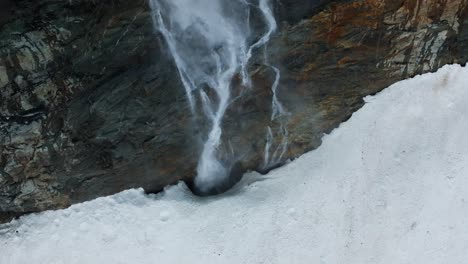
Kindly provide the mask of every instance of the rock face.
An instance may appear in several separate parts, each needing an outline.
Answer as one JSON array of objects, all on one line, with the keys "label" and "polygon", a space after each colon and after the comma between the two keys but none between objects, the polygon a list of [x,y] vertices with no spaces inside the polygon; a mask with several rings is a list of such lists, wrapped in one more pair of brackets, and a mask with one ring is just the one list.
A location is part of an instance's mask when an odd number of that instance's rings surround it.
[{"label": "rock face", "polygon": [[[188,108],[184,91],[164,42],[153,31],[150,12],[146,1],[103,0],[99,1],[85,0],[62,1],[48,0],[9,0],[0,3],[0,220],[25,213],[59,208],[133,187],[142,187],[149,192],[155,192],[170,184],[193,177],[204,134],[203,126],[197,125]],[[468,59],[468,0],[361,0],[335,1],[283,0],[275,7],[281,28],[269,45],[270,61],[281,69],[282,76],[278,94],[289,114],[286,120],[289,146],[283,159],[295,157],[320,145],[320,137],[337,126],[363,105],[363,97],[377,92],[394,82],[417,74],[435,70],[446,63],[465,63]],[[229,109],[224,120],[224,140],[232,146],[237,169],[262,169],[267,125],[272,128],[273,149],[280,144],[284,131],[279,124],[270,122],[272,73],[254,58],[251,68],[254,88],[240,98],[239,103]]]}]

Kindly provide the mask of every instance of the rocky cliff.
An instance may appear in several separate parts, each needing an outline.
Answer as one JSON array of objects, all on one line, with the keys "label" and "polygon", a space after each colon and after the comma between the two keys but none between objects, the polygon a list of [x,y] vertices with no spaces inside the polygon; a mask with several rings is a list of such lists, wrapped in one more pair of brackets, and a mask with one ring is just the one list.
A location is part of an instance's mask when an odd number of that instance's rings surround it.
[{"label": "rocky cliff", "polygon": [[[142,187],[149,192],[157,192],[170,183],[193,178],[203,136],[203,127],[195,124],[171,58],[160,36],[153,31],[150,11],[146,1],[106,0],[0,0],[0,220],[30,212],[54,209],[134,187]],[[278,94],[289,114],[286,119],[289,147],[282,160],[295,157],[320,145],[320,137],[337,126],[363,104],[363,97],[377,92],[394,82],[417,74],[434,70],[447,63],[465,63],[468,59],[468,0],[281,0],[274,6],[281,28],[268,47],[270,61],[279,67],[282,73]],[[280,146],[284,128],[270,121],[272,72],[254,60],[250,68],[255,87],[238,99],[239,103],[229,109],[224,120],[224,140],[232,146],[238,170],[262,169],[266,126],[272,127],[273,146]]]}]

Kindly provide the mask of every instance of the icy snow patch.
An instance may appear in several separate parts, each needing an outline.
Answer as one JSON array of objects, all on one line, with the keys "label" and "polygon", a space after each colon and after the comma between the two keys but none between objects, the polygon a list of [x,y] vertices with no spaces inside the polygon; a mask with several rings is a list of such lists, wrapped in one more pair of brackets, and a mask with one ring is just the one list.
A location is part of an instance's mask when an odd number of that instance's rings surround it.
[{"label": "icy snow patch", "polygon": [[129,190],[116,195],[76,205],[64,210],[46,212],[27,216],[0,227],[0,264],[59,263],[138,263],[318,263],[384,264],[393,263],[449,264],[466,263],[468,248],[468,69],[454,65],[445,67],[434,74],[427,74],[395,84],[376,96],[366,98],[367,104],[348,121],[325,137],[321,148],[304,155],[295,161],[264,176],[253,173],[247,174],[236,188],[221,196],[206,198],[194,197],[183,184],[169,188],[160,195],[145,195],[142,190]]}]

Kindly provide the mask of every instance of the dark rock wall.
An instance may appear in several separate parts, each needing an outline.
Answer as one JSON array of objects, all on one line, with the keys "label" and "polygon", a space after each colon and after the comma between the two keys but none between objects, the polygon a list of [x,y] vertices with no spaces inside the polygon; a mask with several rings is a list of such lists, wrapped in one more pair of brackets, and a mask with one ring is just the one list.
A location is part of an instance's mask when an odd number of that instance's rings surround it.
[{"label": "dark rock wall", "polygon": [[327,5],[318,13],[296,24],[284,26],[271,51],[278,64],[283,66],[283,76],[280,96],[293,114],[289,125],[292,144],[288,156],[296,156],[305,150],[315,148],[320,142],[315,135],[330,131],[363,105],[362,97],[375,93],[399,80],[430,71],[434,71],[445,64],[452,63],[467,63],[467,0],[441,1],[403,1],[365,0],[363,1],[335,1]]},{"label": "dark rock wall", "polygon": [[[142,187],[151,192],[161,190],[165,185],[193,177],[204,129],[195,122],[200,117],[192,117],[171,58],[159,36],[153,32],[149,10],[146,1],[102,0],[26,0],[10,1],[0,0],[0,219],[29,212],[65,207],[71,204],[135,187]],[[278,94],[290,114],[287,120],[290,143],[286,158],[293,158],[320,145],[320,137],[346,119],[363,104],[362,97],[379,91],[394,82],[421,73],[435,70],[446,63],[465,63],[468,55],[468,23],[467,0],[330,0],[326,1],[282,0],[274,5],[282,28],[269,45],[270,60],[283,71]],[[274,147],[280,143],[280,124],[270,122],[272,72],[255,59],[250,69],[256,87],[243,96],[236,105],[228,110],[224,123],[224,141],[235,147],[234,154],[244,169],[258,169],[262,162],[266,127],[271,126],[275,136]]]},{"label": "dark rock wall", "polygon": [[13,12],[8,20],[2,25],[0,33],[0,118],[1,123],[0,160],[0,212],[27,212],[67,206],[73,202],[113,193],[131,187],[143,186],[150,190],[159,190],[162,186],[188,174],[189,168],[178,168],[173,157],[166,159],[167,152],[177,156],[193,156],[191,163],[196,162],[196,156],[190,153],[190,145],[185,142],[189,137],[185,135],[186,115],[183,91],[180,86],[170,57],[161,52],[160,41],[153,33],[150,15],[145,1],[15,1],[11,8]]}]

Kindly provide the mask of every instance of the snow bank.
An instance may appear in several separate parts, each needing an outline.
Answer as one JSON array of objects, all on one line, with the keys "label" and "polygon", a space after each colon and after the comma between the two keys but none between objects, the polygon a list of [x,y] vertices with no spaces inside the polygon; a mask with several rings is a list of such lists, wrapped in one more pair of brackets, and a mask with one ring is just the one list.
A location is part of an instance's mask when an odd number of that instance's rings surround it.
[{"label": "snow bank", "polygon": [[457,66],[447,66],[433,74],[428,74],[395,84],[376,96],[366,98],[367,104],[347,122],[325,137],[320,148],[265,176],[251,173],[231,192],[218,197],[200,198],[192,196],[183,184],[169,188],[163,194],[147,196],[140,190],[129,190],[116,195],[73,206],[68,209],[27,216],[0,228],[0,264],[28,263],[81,263],[278,263],[352,263],[392,263],[449,264],[466,263],[468,248],[468,69]]}]

